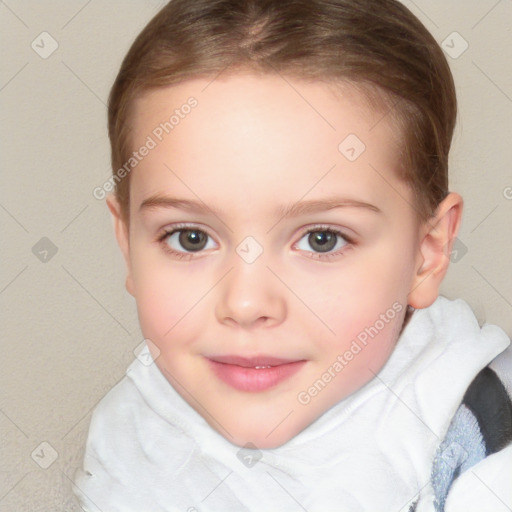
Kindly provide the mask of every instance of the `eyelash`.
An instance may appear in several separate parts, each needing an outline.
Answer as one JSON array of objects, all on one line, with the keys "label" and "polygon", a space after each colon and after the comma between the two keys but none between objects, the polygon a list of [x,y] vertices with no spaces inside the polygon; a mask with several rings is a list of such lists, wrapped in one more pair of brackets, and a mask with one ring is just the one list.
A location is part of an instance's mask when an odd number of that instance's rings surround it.
[{"label": "eyelash", "polygon": [[[316,225],[309,228],[301,234],[299,241],[306,235],[313,232],[328,232],[339,236],[347,243],[342,248],[335,252],[325,253],[319,253],[311,252],[310,259],[325,260],[329,260],[333,258],[341,256],[346,250],[348,246],[354,246],[355,244],[353,238],[340,231],[325,225]],[[212,238],[207,232],[194,226],[183,224],[177,224],[171,229],[167,229],[157,237],[157,241],[162,245],[163,249],[174,257],[180,260],[186,259],[189,260],[193,259],[196,253],[190,252],[181,252],[170,248],[166,241],[168,237],[177,232],[190,230],[195,231],[200,231],[206,234],[208,237]],[[202,251],[198,251],[198,254]]]}]

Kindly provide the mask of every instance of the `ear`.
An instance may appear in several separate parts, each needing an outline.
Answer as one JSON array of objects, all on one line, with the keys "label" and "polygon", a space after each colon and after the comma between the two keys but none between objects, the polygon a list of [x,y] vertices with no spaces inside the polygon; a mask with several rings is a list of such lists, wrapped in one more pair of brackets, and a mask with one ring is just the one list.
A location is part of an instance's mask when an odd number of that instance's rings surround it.
[{"label": "ear", "polygon": [[134,288],[132,276],[130,251],[129,242],[129,230],[127,225],[121,214],[120,204],[114,195],[109,195],[106,199],[108,207],[113,217],[115,234],[119,246],[122,252],[125,262],[127,271],[126,284],[126,290],[134,297]]},{"label": "ear", "polygon": [[427,308],[438,298],[440,286],[448,269],[453,244],[459,229],[462,216],[463,202],[461,196],[455,193],[450,193],[439,205],[435,215],[422,225],[422,237],[418,251],[417,266],[417,271],[414,277],[411,289],[408,296],[408,304],[417,309]]}]

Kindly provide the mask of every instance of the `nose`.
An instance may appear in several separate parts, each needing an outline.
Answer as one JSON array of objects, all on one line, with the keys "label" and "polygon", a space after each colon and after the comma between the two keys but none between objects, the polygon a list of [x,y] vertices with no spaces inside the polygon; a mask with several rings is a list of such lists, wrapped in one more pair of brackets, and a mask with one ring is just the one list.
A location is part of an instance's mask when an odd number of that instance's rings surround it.
[{"label": "nose", "polygon": [[250,264],[240,259],[234,262],[233,268],[219,284],[218,296],[216,304],[215,313],[219,322],[224,324],[248,329],[260,326],[272,327],[282,323],[286,315],[286,304],[283,285],[267,267],[262,258]]}]

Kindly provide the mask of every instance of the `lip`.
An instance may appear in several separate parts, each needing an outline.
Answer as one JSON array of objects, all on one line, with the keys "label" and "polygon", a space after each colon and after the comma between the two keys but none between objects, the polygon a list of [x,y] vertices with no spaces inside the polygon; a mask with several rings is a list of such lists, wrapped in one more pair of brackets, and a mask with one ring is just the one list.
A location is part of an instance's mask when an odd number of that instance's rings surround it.
[{"label": "lip", "polygon": [[297,362],[297,359],[286,359],[265,355],[259,355],[247,357],[232,355],[221,355],[209,357],[210,360],[221,363],[240,366],[248,368],[253,368],[256,366],[277,366],[295,362]]},{"label": "lip", "polygon": [[[245,357],[233,355],[228,355],[224,356],[213,356],[207,358],[210,365],[216,376],[224,382],[239,391],[254,392],[264,391],[276,386],[289,378],[301,369],[306,362],[305,360],[287,359],[264,355]],[[265,368],[254,368],[257,366],[267,367]]]}]

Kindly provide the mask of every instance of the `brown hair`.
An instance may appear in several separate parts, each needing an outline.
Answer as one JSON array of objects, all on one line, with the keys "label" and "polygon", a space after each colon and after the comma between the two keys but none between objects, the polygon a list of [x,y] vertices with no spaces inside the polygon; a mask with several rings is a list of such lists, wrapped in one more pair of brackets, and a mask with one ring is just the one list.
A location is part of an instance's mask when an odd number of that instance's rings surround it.
[{"label": "brown hair", "polygon": [[[415,199],[414,207],[420,219],[427,220],[448,193],[448,156],[457,114],[455,89],[452,76],[444,54],[432,35],[408,9],[396,0],[170,0],[147,25],[135,40],[123,61],[109,97],[108,126],[111,145],[111,160],[114,174],[130,159],[132,149],[129,135],[134,101],[150,89],[171,85],[189,79],[217,75],[227,68],[251,70],[264,73],[279,73],[301,78],[353,84],[388,108],[390,117],[400,126],[402,138],[399,175],[412,187]],[[122,180],[117,179],[115,192],[125,221],[129,222],[129,174]]]}]

